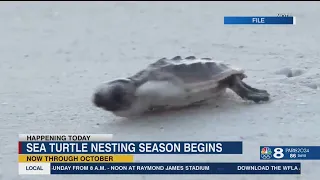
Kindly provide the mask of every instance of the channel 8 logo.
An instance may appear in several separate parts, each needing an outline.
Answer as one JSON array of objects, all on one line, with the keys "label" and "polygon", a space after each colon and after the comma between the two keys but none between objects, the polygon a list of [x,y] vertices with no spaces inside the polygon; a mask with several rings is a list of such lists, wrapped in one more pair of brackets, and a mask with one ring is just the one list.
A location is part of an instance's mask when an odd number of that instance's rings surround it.
[{"label": "channel 8 logo", "polygon": [[272,153],[272,149],[268,147],[263,147],[261,150],[260,155],[262,159],[272,159],[272,157],[276,159],[282,159],[284,156],[283,152],[283,148],[274,148],[273,152]]}]

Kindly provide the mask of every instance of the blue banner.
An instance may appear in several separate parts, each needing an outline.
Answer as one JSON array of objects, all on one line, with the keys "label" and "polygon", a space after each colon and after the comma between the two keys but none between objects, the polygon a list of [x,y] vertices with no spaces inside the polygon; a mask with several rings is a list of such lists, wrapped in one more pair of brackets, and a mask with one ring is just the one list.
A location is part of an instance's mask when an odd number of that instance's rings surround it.
[{"label": "blue banner", "polygon": [[19,142],[19,154],[242,154],[242,141],[226,141],[222,142],[206,141],[176,142],[178,141],[143,141],[139,142],[133,141],[128,142],[120,141],[110,141],[106,142]]},{"label": "blue banner", "polygon": [[301,174],[301,163],[108,163],[51,163],[51,174]]},{"label": "blue banner", "polygon": [[320,146],[260,146],[260,159],[263,160],[320,160]]},{"label": "blue banner", "polygon": [[258,25],[275,24],[281,25],[290,24],[295,24],[295,17],[283,17],[265,16],[255,16],[257,17],[251,16],[225,16],[224,19],[224,24],[228,25],[245,24],[253,25],[260,24]]}]

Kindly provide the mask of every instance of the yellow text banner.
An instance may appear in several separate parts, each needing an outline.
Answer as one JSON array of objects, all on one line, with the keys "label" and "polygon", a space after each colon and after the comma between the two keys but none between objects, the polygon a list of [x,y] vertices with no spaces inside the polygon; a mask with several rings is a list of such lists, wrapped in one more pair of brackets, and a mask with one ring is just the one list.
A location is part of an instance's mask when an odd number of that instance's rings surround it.
[{"label": "yellow text banner", "polygon": [[36,162],[83,162],[81,163],[88,162],[101,162],[108,163],[129,162],[133,162],[134,160],[134,156],[132,155],[91,155],[93,154],[87,155],[89,154],[83,155],[78,155],[80,154],[74,155],[70,154],[66,155],[56,155],[58,154],[53,155],[47,154],[49,155],[42,155],[44,154],[38,155],[33,155],[19,155],[18,160],[18,162],[22,162],[26,163],[31,162],[29,163]]}]

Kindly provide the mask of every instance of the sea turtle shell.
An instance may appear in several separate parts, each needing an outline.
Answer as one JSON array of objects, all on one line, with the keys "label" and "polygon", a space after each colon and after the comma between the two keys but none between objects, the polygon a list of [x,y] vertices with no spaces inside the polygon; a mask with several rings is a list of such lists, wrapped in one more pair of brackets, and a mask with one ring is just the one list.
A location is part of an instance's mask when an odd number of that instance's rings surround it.
[{"label": "sea turtle shell", "polygon": [[139,84],[143,84],[147,81],[163,80],[174,81],[179,81],[189,88],[193,89],[214,88],[220,81],[225,79],[232,75],[237,74],[241,74],[244,79],[246,77],[243,69],[234,67],[228,64],[221,61],[217,61],[210,58],[197,58],[194,56],[190,56],[182,59],[179,55],[171,59],[165,58],[160,59],[155,62],[151,64],[145,69],[139,72],[130,78],[135,81]]}]

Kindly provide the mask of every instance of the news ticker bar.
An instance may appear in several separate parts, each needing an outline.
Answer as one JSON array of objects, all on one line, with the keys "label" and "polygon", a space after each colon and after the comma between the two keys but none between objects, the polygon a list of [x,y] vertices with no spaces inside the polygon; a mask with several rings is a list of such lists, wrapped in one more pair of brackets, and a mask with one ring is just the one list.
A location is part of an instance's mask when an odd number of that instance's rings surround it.
[{"label": "news ticker bar", "polygon": [[25,175],[27,174],[32,175],[55,174],[120,174],[124,175],[129,174],[301,174],[301,163],[256,163],[258,162],[251,163],[245,162],[247,163],[179,163],[175,162],[167,163],[152,163],[146,162],[144,163],[140,162],[138,163],[19,163],[19,175]]},{"label": "news ticker bar", "polygon": [[20,141],[18,145],[19,154],[243,154],[242,141],[224,141],[220,142],[212,141],[110,141],[104,142],[100,141],[80,142],[22,142]]},{"label": "news ticker bar", "polygon": [[292,16],[290,17],[286,17],[268,16],[225,16],[224,19],[224,24],[227,25],[245,25],[243,24],[250,25],[295,25],[296,23],[296,18]]},{"label": "news ticker bar", "polygon": [[320,160],[320,146],[261,146],[260,149],[260,160]]}]

